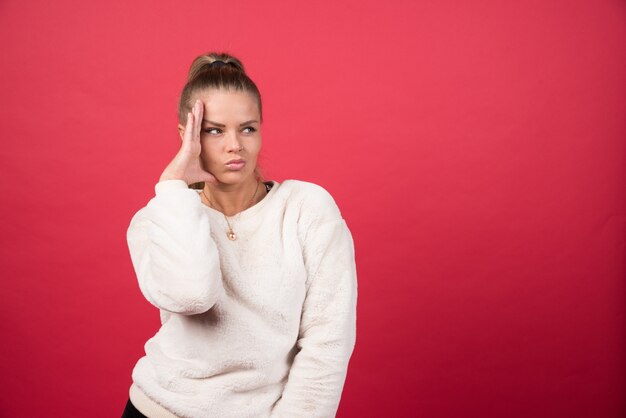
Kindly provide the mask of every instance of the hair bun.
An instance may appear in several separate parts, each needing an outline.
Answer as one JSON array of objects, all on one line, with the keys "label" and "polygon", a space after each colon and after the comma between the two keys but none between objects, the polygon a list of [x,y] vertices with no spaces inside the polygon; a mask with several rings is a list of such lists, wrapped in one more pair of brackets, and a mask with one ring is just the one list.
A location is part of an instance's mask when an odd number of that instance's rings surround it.
[{"label": "hair bun", "polygon": [[225,69],[239,71],[245,74],[245,70],[241,61],[235,57],[225,53],[220,53],[212,52],[197,57],[192,64],[189,71],[188,82],[194,79],[202,72],[210,70],[218,70]]}]

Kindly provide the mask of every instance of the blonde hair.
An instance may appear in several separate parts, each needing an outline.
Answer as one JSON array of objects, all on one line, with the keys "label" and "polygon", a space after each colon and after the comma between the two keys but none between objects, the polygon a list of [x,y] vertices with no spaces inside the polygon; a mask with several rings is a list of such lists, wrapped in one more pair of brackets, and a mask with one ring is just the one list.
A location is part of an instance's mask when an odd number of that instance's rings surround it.
[{"label": "blonde hair", "polygon": [[[187,82],[184,87],[180,96],[178,110],[179,121],[183,126],[186,122],[187,113],[191,111],[191,105],[190,101],[193,93],[199,90],[214,89],[220,89],[240,91],[244,91],[250,94],[256,99],[259,109],[260,116],[262,122],[262,112],[261,95],[255,83],[249,78],[241,61],[235,57],[226,53],[220,53],[212,52],[196,57],[193,61],[190,68]],[[213,65],[217,61],[221,61],[222,65]]]}]

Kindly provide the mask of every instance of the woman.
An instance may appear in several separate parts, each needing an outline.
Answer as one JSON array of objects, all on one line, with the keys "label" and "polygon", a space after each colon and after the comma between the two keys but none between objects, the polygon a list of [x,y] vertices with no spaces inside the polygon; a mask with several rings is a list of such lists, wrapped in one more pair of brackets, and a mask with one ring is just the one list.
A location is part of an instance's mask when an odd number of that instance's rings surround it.
[{"label": "woman", "polygon": [[357,286],[352,237],[332,197],[322,187],[302,181],[262,181],[256,162],[261,148],[261,95],[239,60],[229,55],[212,53],[198,57],[192,64],[188,81],[181,94],[179,109],[181,148],[162,173],[153,198],[132,218],[127,235],[130,254],[142,293],[160,312],[162,326],[145,345],[146,355],[137,361],[132,373],[133,384],[123,417],[333,417],[337,410],[355,340]]}]

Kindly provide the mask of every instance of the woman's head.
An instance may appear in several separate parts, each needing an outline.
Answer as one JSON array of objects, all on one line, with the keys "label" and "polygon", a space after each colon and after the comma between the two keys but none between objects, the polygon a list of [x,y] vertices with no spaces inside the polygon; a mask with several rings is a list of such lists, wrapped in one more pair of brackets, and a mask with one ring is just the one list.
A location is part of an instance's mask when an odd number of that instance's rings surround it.
[{"label": "woman's head", "polygon": [[251,95],[256,101],[258,106],[259,116],[262,121],[262,106],[260,93],[256,85],[248,76],[241,61],[233,56],[223,53],[217,53],[214,52],[199,56],[193,61],[189,72],[188,80],[183,89],[180,97],[178,109],[179,121],[183,126],[186,122],[187,113],[191,111],[193,104],[192,100],[194,93],[205,90],[220,90],[245,92]]},{"label": "woman's head", "polygon": [[[196,58],[191,66],[188,80],[181,94],[179,105],[179,128],[182,138],[188,115],[197,99],[202,102],[204,111],[200,139],[202,145],[201,160],[205,169],[215,176],[220,183],[233,185],[253,181],[261,177],[257,165],[257,160],[261,145],[260,125],[262,120],[261,99],[259,91],[254,83],[246,74],[241,61],[227,54],[210,53]],[[203,188],[203,183],[191,185],[192,188]]]}]

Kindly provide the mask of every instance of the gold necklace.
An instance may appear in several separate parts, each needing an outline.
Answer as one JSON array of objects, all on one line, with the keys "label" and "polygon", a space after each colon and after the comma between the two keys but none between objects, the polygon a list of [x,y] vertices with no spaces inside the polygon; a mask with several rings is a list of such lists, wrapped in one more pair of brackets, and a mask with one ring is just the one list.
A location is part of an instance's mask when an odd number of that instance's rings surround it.
[{"label": "gold necklace", "polygon": [[[236,240],[237,236],[234,231],[232,226],[228,219],[228,217],[222,212],[228,226],[228,230],[227,235],[228,239],[232,241]],[[242,212],[250,207],[258,191],[260,183],[257,179],[257,184],[254,193],[251,198],[246,207],[240,212],[235,215],[235,222],[241,213]],[[214,205],[210,198],[205,194],[203,189],[201,192],[207,200],[212,208],[219,211]]]}]

